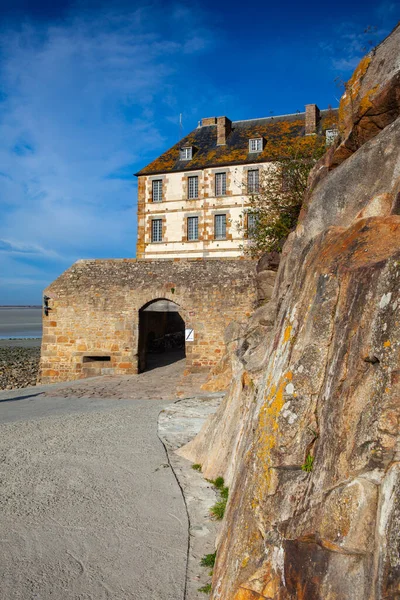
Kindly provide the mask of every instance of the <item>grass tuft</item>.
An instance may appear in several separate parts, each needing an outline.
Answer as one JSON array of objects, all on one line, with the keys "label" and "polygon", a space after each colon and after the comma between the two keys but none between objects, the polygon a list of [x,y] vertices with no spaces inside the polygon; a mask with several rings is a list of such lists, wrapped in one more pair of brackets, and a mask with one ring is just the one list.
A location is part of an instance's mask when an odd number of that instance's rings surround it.
[{"label": "grass tuft", "polygon": [[222,477],[218,477],[213,481],[213,485],[218,489],[222,489],[224,486],[224,478]]},{"label": "grass tuft", "polygon": [[216,552],[214,552],[214,553],[203,556],[200,562],[201,566],[208,567],[214,567],[216,558]]},{"label": "grass tuft", "polygon": [[204,586],[198,589],[199,592],[206,594],[210,594],[212,590],[212,587],[210,583],[209,583]]},{"label": "grass tuft", "polygon": [[200,464],[193,464],[192,467],[193,470],[200,472],[202,471],[202,465]]},{"label": "grass tuft", "polygon": [[223,519],[226,507],[227,501],[226,499],[222,499],[214,504],[210,509],[210,511],[211,515],[215,517],[218,521]]},{"label": "grass tuft", "polygon": [[306,458],[305,462],[301,467],[302,470],[307,472],[311,472],[313,469],[314,457],[309,454],[308,454]]}]

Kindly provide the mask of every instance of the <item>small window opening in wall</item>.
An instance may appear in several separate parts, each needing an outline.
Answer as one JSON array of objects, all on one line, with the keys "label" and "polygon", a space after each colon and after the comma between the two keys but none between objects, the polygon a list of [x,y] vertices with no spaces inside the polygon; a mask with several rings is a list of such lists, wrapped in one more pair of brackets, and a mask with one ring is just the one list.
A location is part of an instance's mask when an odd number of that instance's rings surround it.
[{"label": "small window opening in wall", "polygon": [[151,237],[151,241],[154,242],[162,242],[162,219],[153,219],[152,222]]},{"label": "small window opening in wall", "polygon": [[198,176],[189,176],[188,179],[188,199],[197,199],[198,197]]},{"label": "small window opening in wall", "polygon": [[214,220],[214,235],[215,239],[226,239],[226,214],[218,214],[220,215],[215,215]]},{"label": "small window opening in wall", "polygon": [[110,362],[111,360],[111,356],[84,356],[83,359],[83,363],[96,362]]},{"label": "small window opening in wall", "polygon": [[162,180],[153,180],[152,183],[152,201],[155,202],[162,202]]}]

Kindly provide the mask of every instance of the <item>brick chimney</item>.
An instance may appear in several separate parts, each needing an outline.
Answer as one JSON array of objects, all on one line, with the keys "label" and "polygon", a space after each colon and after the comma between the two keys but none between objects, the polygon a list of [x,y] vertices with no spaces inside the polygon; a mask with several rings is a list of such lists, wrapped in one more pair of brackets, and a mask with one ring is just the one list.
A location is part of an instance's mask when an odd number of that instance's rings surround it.
[{"label": "brick chimney", "polygon": [[225,145],[227,138],[230,133],[232,129],[232,123],[227,117],[223,116],[217,118],[217,145]]},{"label": "brick chimney", "polygon": [[305,134],[307,135],[316,134],[320,118],[320,112],[318,106],[315,104],[306,104],[305,107]]},{"label": "brick chimney", "polygon": [[207,118],[202,118],[201,123],[202,126],[207,126],[216,125],[217,121],[217,118],[215,117],[209,117]]}]

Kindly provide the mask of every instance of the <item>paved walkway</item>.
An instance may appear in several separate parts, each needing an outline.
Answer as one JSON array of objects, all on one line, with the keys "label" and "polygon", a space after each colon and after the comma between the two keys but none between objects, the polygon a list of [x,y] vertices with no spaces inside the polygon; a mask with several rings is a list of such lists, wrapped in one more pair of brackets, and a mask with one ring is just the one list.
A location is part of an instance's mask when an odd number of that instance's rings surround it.
[{"label": "paved walkway", "polygon": [[[99,379],[64,385],[39,387],[0,393],[0,596],[8,600],[73,600],[183,600],[188,538],[187,516],[181,493],[168,462],[164,448],[157,435],[157,418],[160,410],[168,404],[184,367],[184,361],[152,370],[152,386],[147,373],[135,378],[129,394],[128,378]],[[151,389],[151,401],[145,395],[147,383]]]}]

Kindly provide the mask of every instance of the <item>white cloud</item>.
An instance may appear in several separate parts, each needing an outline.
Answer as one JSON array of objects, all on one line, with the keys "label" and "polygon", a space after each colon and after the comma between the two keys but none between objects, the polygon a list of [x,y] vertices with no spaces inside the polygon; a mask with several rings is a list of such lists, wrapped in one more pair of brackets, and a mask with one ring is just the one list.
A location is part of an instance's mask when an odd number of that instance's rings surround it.
[{"label": "white cloud", "polygon": [[[165,121],[174,109],[163,101],[166,89],[172,105],[174,93],[168,80],[177,72],[183,56],[202,51],[209,43],[209,37],[201,26],[188,29],[188,35],[182,33],[181,21],[198,18],[178,7],[171,16],[160,7],[145,6],[124,14],[115,11],[75,14],[66,21],[45,26],[31,23],[1,32],[0,53],[0,239],[9,243],[0,248],[0,274],[8,276],[7,270],[21,269],[21,265],[11,259],[23,255],[44,259],[65,258],[59,269],[65,268],[65,261],[92,256],[133,256],[135,251],[136,185],[132,172],[165,146],[165,140],[159,129],[159,106],[163,107]],[[170,32],[167,39],[163,34],[164,29]],[[200,32],[194,37],[191,33],[195,29]]]}]

